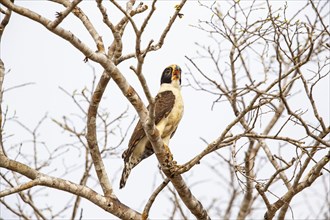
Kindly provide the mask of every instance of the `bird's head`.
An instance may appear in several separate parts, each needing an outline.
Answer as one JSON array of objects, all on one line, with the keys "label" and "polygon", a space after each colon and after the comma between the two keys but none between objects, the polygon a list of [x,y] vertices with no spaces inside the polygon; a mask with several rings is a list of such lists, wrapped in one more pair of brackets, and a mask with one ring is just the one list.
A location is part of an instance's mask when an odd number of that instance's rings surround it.
[{"label": "bird's head", "polygon": [[165,69],[162,74],[161,80],[161,84],[167,83],[169,84],[173,84],[179,86],[181,85],[181,69],[178,65],[174,64],[172,65],[171,65],[166,68]]}]

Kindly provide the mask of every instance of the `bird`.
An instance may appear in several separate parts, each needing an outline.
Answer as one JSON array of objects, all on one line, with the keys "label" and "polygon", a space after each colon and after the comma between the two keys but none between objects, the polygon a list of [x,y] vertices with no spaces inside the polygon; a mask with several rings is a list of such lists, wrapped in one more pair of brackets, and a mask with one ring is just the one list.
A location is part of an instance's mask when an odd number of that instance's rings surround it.
[{"label": "bird", "polygon": [[[181,93],[181,69],[178,65],[174,64],[165,68],[161,75],[160,88],[155,98],[155,124],[163,141],[165,149],[168,146],[170,140],[173,136],[183,115],[184,107],[183,99]],[[124,187],[132,169],[142,161],[152,155],[154,152],[151,144],[146,136],[145,132],[142,125],[141,120],[139,120],[132,134],[128,144],[128,148],[123,152],[122,157],[124,161],[124,166],[120,182],[120,190]]]}]

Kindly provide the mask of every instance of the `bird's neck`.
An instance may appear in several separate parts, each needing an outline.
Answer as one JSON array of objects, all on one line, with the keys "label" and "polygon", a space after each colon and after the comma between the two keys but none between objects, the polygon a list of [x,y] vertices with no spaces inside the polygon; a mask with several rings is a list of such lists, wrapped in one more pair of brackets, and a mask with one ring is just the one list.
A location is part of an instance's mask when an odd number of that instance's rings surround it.
[{"label": "bird's neck", "polygon": [[180,84],[178,83],[172,82],[171,84],[167,83],[165,83],[161,84],[161,86],[159,92],[168,91],[176,90],[180,90],[181,88]]}]

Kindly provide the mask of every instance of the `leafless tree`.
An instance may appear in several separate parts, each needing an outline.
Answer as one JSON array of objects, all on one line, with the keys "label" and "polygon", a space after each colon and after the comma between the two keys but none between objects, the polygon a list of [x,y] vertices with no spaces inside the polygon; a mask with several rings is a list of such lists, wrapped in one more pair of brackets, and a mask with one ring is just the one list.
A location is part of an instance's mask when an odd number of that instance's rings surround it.
[{"label": "leafless tree", "polygon": [[[94,88],[94,80],[91,90],[86,89],[79,93],[75,92],[71,94],[64,89],[61,90],[70,95],[82,113],[81,119],[86,125],[79,129],[77,125],[72,123],[72,119],[65,117],[61,120],[53,119],[53,121],[77,140],[78,142],[61,146],[52,152],[48,152],[49,157],[42,161],[37,155],[42,145],[47,151],[47,146],[42,142],[38,142],[38,130],[46,118],[42,118],[34,129],[30,129],[22,123],[17,121],[32,137],[33,152],[25,155],[20,146],[27,143],[22,142],[13,147],[18,151],[16,157],[6,154],[12,150],[5,146],[1,137],[0,166],[5,169],[1,174],[2,182],[7,188],[1,191],[1,198],[16,193],[20,195],[22,201],[29,205],[33,212],[29,216],[21,206],[14,208],[4,200],[0,202],[15,214],[23,218],[29,219],[34,217],[40,219],[57,218],[63,211],[72,206],[66,205],[64,209],[56,213],[52,212],[50,207],[45,208],[50,214],[46,215],[34,202],[36,186],[45,186],[68,192],[76,197],[73,204],[72,219],[76,217],[81,198],[85,198],[110,213],[122,219],[139,219],[148,217],[148,210],[141,214],[137,211],[120,202],[115,193],[107,171],[106,172],[103,160],[106,151],[114,151],[108,148],[108,137],[115,128],[111,125],[118,123],[124,117],[125,113],[112,120],[107,113],[98,108],[109,81],[112,79],[117,85],[123,94],[136,109],[148,137],[160,162],[163,171],[170,180],[188,209],[198,218],[203,219],[209,218],[201,203],[193,196],[180,174],[174,174],[175,164],[172,160],[168,160],[170,152],[164,150],[162,140],[156,130],[153,118],[135,90],[126,79],[124,75],[117,67],[120,63],[134,58],[138,63],[131,68],[138,78],[149,103],[150,109],[153,109],[154,101],[144,76],[142,67],[148,53],[159,50],[163,45],[166,37],[186,1],[182,1],[175,7],[167,24],[164,28],[158,41],[150,40],[144,49],[141,44],[142,36],[147,25],[156,10],[156,0],[152,2],[150,9],[142,2],[135,7],[135,0],[128,1],[125,9],[116,1],[109,1],[110,6],[122,12],[122,19],[116,24],[110,20],[104,1],[96,1],[96,6],[105,24],[111,32],[113,37],[113,42],[106,48],[102,38],[84,11],[78,6],[81,0],[75,1],[62,0],[58,1],[49,1],[63,6],[64,10],[56,13],[56,19],[50,19],[28,8],[21,6],[9,0],[0,2],[6,9],[1,11],[5,16],[2,21],[2,32],[8,23],[11,13],[15,13],[32,20],[42,25],[49,31],[68,42],[86,56],[85,61],[93,61],[105,69]],[[76,146],[85,157],[84,165],[85,169],[78,184],[61,177],[54,176],[43,170],[50,162],[63,154],[68,146],[72,147]],[[94,41],[96,50],[91,48],[68,29],[62,28],[61,23],[72,13],[83,25]],[[131,54],[122,54],[123,45],[122,38],[128,24],[133,28],[135,35],[135,49]],[[98,183],[102,189],[102,193],[98,193],[86,185],[92,167],[95,168]],[[141,25],[135,22],[134,15],[145,13],[145,17]],[[1,75],[2,83],[5,75],[4,65],[1,65]],[[64,174],[68,174],[72,167],[67,167]],[[101,126],[103,135],[101,138],[99,130]],[[1,130],[3,135],[4,122]],[[102,121],[98,125],[97,121]],[[84,100],[86,105],[82,104]]]},{"label": "leafless tree", "polygon": [[[33,128],[29,128],[14,115],[10,115],[3,109],[4,81],[6,71],[2,60],[0,64],[0,111],[1,115],[0,150],[1,183],[0,204],[22,219],[54,219],[62,217],[63,213],[70,213],[70,219],[83,218],[80,208],[82,199],[86,199],[120,219],[146,219],[156,198],[167,189],[173,207],[170,219],[178,218],[187,219],[193,215],[198,219],[208,219],[212,216],[223,219],[248,219],[259,209],[263,211],[265,219],[273,219],[275,215],[283,220],[290,211],[294,217],[293,199],[312,186],[323,183],[317,180],[323,179],[324,205],[319,207],[313,218],[329,218],[329,200],[326,196],[329,192],[329,175],[330,143],[329,108],[323,106],[319,85],[329,79],[329,3],[325,1],[306,1],[292,12],[287,3],[277,8],[271,1],[227,2],[201,3],[199,7],[211,11],[210,19],[199,23],[196,30],[208,33],[213,43],[197,42],[199,50],[197,57],[187,56],[187,86],[214,96],[213,111],[220,105],[226,119],[219,130],[220,135],[214,140],[206,142],[207,146],[188,162],[178,165],[163,147],[163,143],[156,129],[152,115],[154,100],[143,72],[143,64],[149,53],[161,49],[167,36],[187,1],[183,0],[177,4],[161,34],[158,41],[145,39],[143,34],[156,9],[157,0],[152,1],[150,9],[143,2],[135,6],[135,0],[128,0],[124,9],[116,0],[104,1],[96,0],[95,4],[103,22],[112,34],[113,41],[109,46],[105,44],[100,34],[83,9],[79,7],[81,0],[54,0],[48,1],[64,7],[63,11],[57,12],[55,19],[45,17],[30,9],[10,0],[0,0],[2,16],[0,30],[1,38],[13,12],[43,25],[50,32],[66,41],[83,54],[86,62],[94,62],[102,67],[103,74],[94,73],[92,83],[80,91],[69,92],[64,88],[60,88],[75,104],[78,110],[73,115],[51,120],[71,137],[70,141],[52,149],[39,136],[40,130],[50,118],[46,114]],[[119,154],[119,147],[126,135],[126,131],[121,122],[126,119],[127,109],[118,115],[112,115],[100,106],[110,79],[114,82],[136,111],[159,162],[164,182],[156,187],[141,212],[121,202],[113,189],[112,176],[105,168],[104,158]],[[189,178],[183,179],[182,174],[189,175],[193,166],[201,163],[206,164],[220,182],[214,190],[221,188],[222,198],[212,198],[208,207],[190,191]],[[38,204],[35,200],[51,188],[66,192],[71,196],[61,210],[55,212],[50,206]],[[65,29],[61,24],[71,14],[79,20],[94,42],[95,49],[91,48],[69,29]],[[5,131],[7,121],[14,122],[28,133],[29,139],[7,147],[8,135]],[[130,69],[136,74],[144,93],[139,95],[117,65],[134,59],[137,63]],[[73,166],[68,166],[63,162],[63,175],[55,175],[51,164],[61,160],[64,155],[73,148],[82,162]],[[123,55],[123,37],[127,26],[131,26],[135,34],[134,52]],[[122,12],[122,18],[116,23],[109,18],[108,8]],[[5,197],[17,194],[17,204],[8,203]],[[98,192],[86,183],[100,184],[102,192]],[[146,15],[139,26],[135,19],[137,14]],[[141,99],[143,94],[147,99],[150,113]],[[79,175],[72,181],[72,173],[79,168]],[[116,137],[117,143],[109,141],[110,137]],[[141,43],[142,39],[148,42],[144,48]],[[97,176],[91,175],[93,167]]]},{"label": "leafless tree", "polygon": [[[225,219],[245,219],[258,208],[266,208],[264,219],[273,219],[276,213],[279,219],[284,219],[294,198],[304,190],[314,184],[318,178],[324,178],[325,194],[329,194],[329,170],[327,166],[330,156],[329,131],[329,100],[325,100],[321,97],[320,84],[326,82],[329,89],[329,3],[325,1],[301,1],[299,6],[290,7],[287,3],[279,5],[272,1],[226,2],[215,2],[211,5],[204,4],[201,0],[201,5],[211,11],[212,19],[201,22],[195,27],[208,33],[212,42],[208,45],[198,43],[199,51],[197,57],[187,57],[190,64],[189,85],[197,90],[209,93],[214,96],[213,108],[221,104],[221,109],[226,108],[225,114],[232,119],[218,139],[210,144],[203,154],[199,155],[197,161],[206,154],[220,148],[219,143],[223,143],[225,135],[231,134],[234,144],[227,149],[230,156],[226,157],[220,152],[227,152],[220,149],[218,160],[222,160],[222,168],[227,162],[231,179],[226,183],[229,189],[227,208],[219,215]],[[328,199],[319,197],[326,206],[321,206],[313,218],[329,218]],[[238,194],[242,189],[244,196]],[[215,170],[221,167],[210,167]]]}]

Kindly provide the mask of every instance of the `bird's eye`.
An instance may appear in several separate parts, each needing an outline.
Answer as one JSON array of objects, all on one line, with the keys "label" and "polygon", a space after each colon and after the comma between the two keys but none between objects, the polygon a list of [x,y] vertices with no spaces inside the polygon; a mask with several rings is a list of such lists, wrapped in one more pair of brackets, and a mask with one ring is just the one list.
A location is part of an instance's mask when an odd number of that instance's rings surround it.
[{"label": "bird's eye", "polygon": [[172,70],[172,69],[173,68],[169,67],[165,69],[165,73],[167,74],[171,74]]}]

